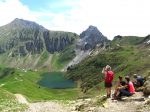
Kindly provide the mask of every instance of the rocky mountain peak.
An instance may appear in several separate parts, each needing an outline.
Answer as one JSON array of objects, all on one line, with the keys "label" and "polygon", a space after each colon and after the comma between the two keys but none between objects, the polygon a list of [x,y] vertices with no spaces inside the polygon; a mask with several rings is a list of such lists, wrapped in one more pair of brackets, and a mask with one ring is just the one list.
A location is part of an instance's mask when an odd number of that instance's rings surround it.
[{"label": "rocky mountain peak", "polygon": [[34,22],[22,19],[17,18],[15,19],[9,24],[7,26],[9,25],[9,27],[20,28],[18,29],[27,28],[35,29],[44,30],[45,32],[46,29],[42,26]]},{"label": "rocky mountain peak", "polygon": [[91,29],[91,31],[96,30],[98,31],[97,27],[96,27],[92,25],[90,25],[88,29],[86,29],[90,31]]},{"label": "rocky mountain peak", "polygon": [[98,44],[100,44],[102,46],[108,41],[107,37],[106,37],[99,31],[97,27],[90,25],[87,29],[80,34],[80,39],[78,43],[77,42],[77,47],[81,48],[85,50],[96,48],[94,47]]}]

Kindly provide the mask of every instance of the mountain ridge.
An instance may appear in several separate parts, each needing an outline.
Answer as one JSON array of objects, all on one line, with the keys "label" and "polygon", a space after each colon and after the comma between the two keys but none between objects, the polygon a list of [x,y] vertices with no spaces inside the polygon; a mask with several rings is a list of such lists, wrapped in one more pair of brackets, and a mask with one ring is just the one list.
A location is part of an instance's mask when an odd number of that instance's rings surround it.
[{"label": "mountain ridge", "polygon": [[[42,60],[44,55],[48,55],[44,58],[45,61],[49,59],[50,59],[51,55],[52,55],[57,52],[61,52],[69,46],[74,44],[76,39],[78,36],[77,34],[69,32],[57,31],[50,31],[45,28],[42,26],[34,22],[21,19],[17,19],[19,18],[16,19],[10,23],[1,27],[0,28],[0,45],[1,63],[3,63],[5,65],[10,65],[7,63],[12,62],[12,66],[24,66],[23,63],[23,61],[26,66],[25,62],[30,63],[32,58],[31,57],[36,58],[32,60],[36,60],[33,62],[41,63]],[[7,60],[5,62],[1,61],[3,60]],[[45,62],[42,62],[42,66]],[[27,66],[29,65],[28,63]]]}]

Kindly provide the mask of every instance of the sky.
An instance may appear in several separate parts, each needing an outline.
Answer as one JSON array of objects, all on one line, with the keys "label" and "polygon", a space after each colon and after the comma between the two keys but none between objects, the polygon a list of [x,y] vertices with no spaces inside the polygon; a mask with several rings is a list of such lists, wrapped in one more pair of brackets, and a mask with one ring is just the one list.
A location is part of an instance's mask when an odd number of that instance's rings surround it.
[{"label": "sky", "polygon": [[145,36],[149,34],[150,34],[150,0],[0,0],[0,26],[2,26],[9,23],[15,19],[16,18],[18,18],[37,22],[39,24],[50,30],[61,31],[65,31],[74,32],[78,34],[85,30],[91,25],[96,26],[100,31],[105,36],[110,39],[113,39],[114,36],[119,35],[126,36],[130,35],[139,36]]}]

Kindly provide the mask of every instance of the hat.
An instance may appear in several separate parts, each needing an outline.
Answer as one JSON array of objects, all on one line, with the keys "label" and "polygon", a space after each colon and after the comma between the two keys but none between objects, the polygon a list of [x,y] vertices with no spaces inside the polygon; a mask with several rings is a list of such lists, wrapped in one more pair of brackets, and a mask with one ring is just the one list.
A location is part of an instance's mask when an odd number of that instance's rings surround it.
[{"label": "hat", "polygon": [[111,68],[108,64],[106,67],[106,70],[111,70]]}]

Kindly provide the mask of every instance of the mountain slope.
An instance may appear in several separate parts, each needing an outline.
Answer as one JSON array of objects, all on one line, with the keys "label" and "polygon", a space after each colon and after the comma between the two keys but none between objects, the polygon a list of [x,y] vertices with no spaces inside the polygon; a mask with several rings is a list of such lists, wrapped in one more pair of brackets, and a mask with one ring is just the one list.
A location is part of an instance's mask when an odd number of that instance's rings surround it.
[{"label": "mountain slope", "polygon": [[[0,83],[1,87],[0,89],[6,90],[14,94],[18,94],[17,93],[24,95],[27,99],[28,97],[28,101],[32,102],[36,101],[51,100],[69,100],[74,99],[76,98],[78,94],[78,90],[73,88],[67,89],[50,89],[40,86],[37,82],[42,78],[42,74],[44,74],[40,72],[36,72],[29,70],[29,71],[11,68],[6,68],[0,67],[0,73],[1,77],[2,75],[4,76],[0,78]],[[6,74],[8,75],[5,75]]]},{"label": "mountain slope", "polygon": [[69,67],[70,69],[70,66],[80,63],[81,61],[90,55],[92,51],[98,47],[99,48],[104,48],[104,49],[108,46],[110,42],[97,28],[97,27],[90,25],[87,29],[80,34],[80,39],[77,39],[75,51],[76,56],[75,54],[75,56],[68,64],[63,70],[64,71],[66,71]]},{"label": "mountain slope", "polygon": [[11,93],[5,90],[0,88],[0,92],[1,90],[0,95],[0,103],[1,107],[0,105],[0,111],[3,112],[11,112],[9,111],[13,112],[17,112],[24,111],[27,107],[28,106],[18,103],[14,95]]},{"label": "mountain slope", "polygon": [[[52,69],[51,64],[51,58],[53,57],[53,53],[57,52],[61,52],[68,46],[75,44],[75,41],[78,37],[78,35],[74,33],[69,32],[55,31],[50,31],[34,22],[29,21],[20,19],[15,19],[15,20],[8,24],[4,26],[0,27],[0,60],[3,65],[14,67],[20,67],[29,69],[34,69],[39,67],[47,66]],[[47,65],[46,61],[50,61]]]},{"label": "mountain slope", "polygon": [[[101,72],[103,67],[107,65],[113,66],[112,67],[116,74],[115,76],[116,80],[118,76],[121,75],[131,75],[131,76],[135,73],[140,74],[144,74],[149,70],[150,66],[149,59],[150,61],[150,51],[149,36],[146,37],[124,37],[118,40],[114,39],[111,43],[109,48],[107,49],[101,50],[101,52],[97,55],[88,57],[82,61],[78,65],[72,66],[72,67],[68,69],[66,77],[69,79],[70,79],[81,82],[80,86],[83,92],[85,92],[90,89],[96,86],[102,82],[104,77],[102,73]],[[134,40],[138,40],[138,42],[138,44],[134,44],[137,43],[137,42],[134,41],[133,43],[132,39]]]}]

